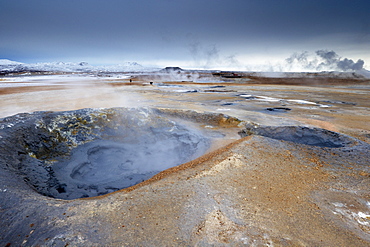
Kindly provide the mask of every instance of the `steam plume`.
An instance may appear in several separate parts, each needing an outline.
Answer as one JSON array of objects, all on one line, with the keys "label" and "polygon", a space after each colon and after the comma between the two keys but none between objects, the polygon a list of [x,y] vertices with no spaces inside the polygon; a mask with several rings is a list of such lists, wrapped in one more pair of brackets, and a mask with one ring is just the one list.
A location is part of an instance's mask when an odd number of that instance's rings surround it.
[{"label": "steam plume", "polygon": [[188,44],[188,49],[191,56],[193,60],[193,66],[199,68],[206,69],[223,68],[244,69],[244,67],[237,59],[235,54],[225,54],[220,50],[218,46],[214,44],[210,45],[205,45],[198,41],[197,39],[193,38]]},{"label": "steam plume", "polygon": [[301,53],[295,53],[285,60],[289,68],[291,69],[294,67],[299,67],[306,70],[321,71],[327,70],[342,71],[355,71],[362,70],[364,65],[364,61],[360,59],[355,63],[352,59],[344,58],[340,57],[337,53],[333,51],[323,50],[317,50],[313,56],[309,52],[305,51]]}]

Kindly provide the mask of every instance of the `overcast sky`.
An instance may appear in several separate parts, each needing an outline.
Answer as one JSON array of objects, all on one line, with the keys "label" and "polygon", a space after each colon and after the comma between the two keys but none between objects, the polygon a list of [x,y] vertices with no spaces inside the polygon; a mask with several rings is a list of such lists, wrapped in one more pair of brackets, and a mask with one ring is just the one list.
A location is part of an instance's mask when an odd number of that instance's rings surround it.
[{"label": "overcast sky", "polygon": [[318,50],[335,51],[340,57],[356,60],[361,59],[365,61],[365,68],[370,69],[370,0],[185,0],[35,0],[0,0],[0,58],[24,62],[46,62],[53,61],[76,62],[86,61],[91,64],[112,64],[129,61],[148,65],[194,67],[203,68],[235,66],[251,68],[255,65],[270,64],[281,61],[293,54],[306,51],[313,53]]}]

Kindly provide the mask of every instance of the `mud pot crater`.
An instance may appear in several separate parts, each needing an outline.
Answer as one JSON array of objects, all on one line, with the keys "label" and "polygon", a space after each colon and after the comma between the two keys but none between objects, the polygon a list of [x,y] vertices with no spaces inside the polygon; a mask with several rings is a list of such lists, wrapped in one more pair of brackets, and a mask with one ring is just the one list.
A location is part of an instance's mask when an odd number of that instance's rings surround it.
[{"label": "mud pot crater", "polygon": [[61,199],[72,199],[102,195],[137,184],[164,170],[192,160],[204,154],[210,147],[212,135],[206,134],[196,127],[196,122],[217,125],[237,125],[239,120],[219,114],[202,114],[194,112],[188,112],[143,108],[113,108],[109,109],[86,109],[64,112],[38,112],[30,114],[20,114],[0,120],[1,163],[2,167],[16,173],[32,188],[43,195]]},{"label": "mud pot crater", "polygon": [[358,144],[358,140],[352,137],[342,134],[323,129],[317,128],[313,128],[302,126],[260,126],[253,124],[247,124],[245,129],[238,133],[243,137],[251,135],[258,135],[263,136],[274,139],[312,146],[328,148],[344,148],[353,146]]}]

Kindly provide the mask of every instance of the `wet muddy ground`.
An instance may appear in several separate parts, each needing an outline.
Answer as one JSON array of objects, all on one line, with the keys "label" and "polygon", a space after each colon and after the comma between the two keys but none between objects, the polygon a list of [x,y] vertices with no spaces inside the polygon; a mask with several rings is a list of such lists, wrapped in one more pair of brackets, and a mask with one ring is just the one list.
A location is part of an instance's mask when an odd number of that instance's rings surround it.
[{"label": "wet muddy ground", "polygon": [[[192,128],[194,123],[207,134],[194,142],[199,143],[212,133],[217,140],[211,143],[205,155],[181,165],[170,168],[139,184],[104,196],[65,201],[53,198],[32,188],[20,173],[9,170],[9,164],[22,169],[23,174],[39,174],[30,166],[24,169],[21,157],[34,161],[37,155],[3,148],[2,154],[17,161],[2,162],[0,195],[2,210],[0,240],[1,245],[41,245],[52,246],[79,245],[126,245],[187,246],[191,245],[212,246],[234,245],[321,246],[370,246],[370,172],[369,168],[370,152],[370,81],[332,80],[295,80],[284,83],[284,79],[244,78],[227,79],[208,75],[188,81],[146,76],[127,78],[103,78],[87,76],[68,75],[3,78],[0,82],[0,113],[2,118],[18,113],[40,111],[67,111],[85,108],[138,107],[142,109],[171,109],[168,116],[187,119],[187,127]],[[74,154],[86,160],[69,169],[61,160],[57,171],[71,174],[69,180],[77,179],[88,180],[97,178],[95,173],[89,172],[103,159],[121,159],[122,150],[127,150],[127,144],[113,143],[109,140],[98,140],[74,150]],[[205,121],[204,112],[228,115],[239,119],[238,126],[219,119],[216,124]],[[16,117],[11,121],[2,121],[2,131],[14,129],[15,119],[20,123],[21,117]],[[193,133],[180,130],[187,139],[195,137]],[[25,137],[13,135],[19,145]],[[128,158],[132,164],[136,156],[132,155]],[[114,166],[113,172],[117,174],[118,166]],[[19,128],[18,133],[26,128]]]}]

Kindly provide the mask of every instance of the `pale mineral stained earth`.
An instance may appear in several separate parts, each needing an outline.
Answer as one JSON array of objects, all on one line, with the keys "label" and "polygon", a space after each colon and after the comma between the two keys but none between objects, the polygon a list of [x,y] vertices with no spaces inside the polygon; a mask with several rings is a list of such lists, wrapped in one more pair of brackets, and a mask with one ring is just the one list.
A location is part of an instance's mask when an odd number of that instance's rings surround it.
[{"label": "pale mineral stained earth", "polygon": [[[209,73],[181,73],[118,74],[99,76],[87,74],[6,76],[0,78],[1,141],[0,194],[0,245],[6,246],[242,246],[370,246],[370,167],[370,124],[370,84],[368,79],[355,77],[341,78],[329,76],[286,78],[264,78],[253,75],[229,78]],[[190,162],[170,168],[137,185],[101,196],[70,200],[57,199],[43,195],[29,184],[30,178],[22,177],[18,171],[24,165],[19,157],[26,157],[31,160],[41,159],[34,153],[26,153],[5,149],[5,134],[30,115],[5,118],[18,113],[41,111],[67,111],[88,108],[112,108],[167,109],[169,121],[185,121],[187,127],[197,129],[214,137],[206,154]],[[215,122],[202,114],[226,114]],[[90,151],[91,160],[97,164],[100,158]],[[28,136],[13,136],[21,143]],[[73,174],[77,179],[83,172],[77,169]],[[109,146],[117,149],[116,144],[102,143],[104,147]],[[234,117],[239,121],[230,122],[226,115]],[[18,160],[16,164],[6,163],[10,159]]]}]

